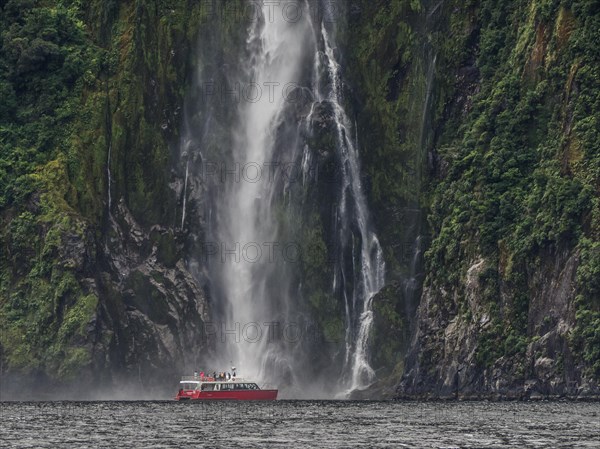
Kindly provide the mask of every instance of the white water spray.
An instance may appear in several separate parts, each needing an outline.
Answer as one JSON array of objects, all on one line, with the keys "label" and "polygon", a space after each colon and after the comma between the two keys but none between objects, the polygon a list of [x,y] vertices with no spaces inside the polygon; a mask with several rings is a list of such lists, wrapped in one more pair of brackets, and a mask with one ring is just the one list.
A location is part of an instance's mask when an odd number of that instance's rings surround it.
[{"label": "white water spray", "polygon": [[181,228],[183,231],[185,221],[186,213],[187,195],[187,191],[189,172],[189,156],[188,154],[188,159],[186,162],[186,169],[184,185],[183,192],[182,216],[181,223]]},{"label": "white water spray", "polygon": [[264,322],[275,322],[278,318],[276,309],[285,305],[289,288],[286,279],[279,279],[279,298],[274,298],[269,286],[278,261],[269,260],[263,251],[266,245],[278,241],[278,222],[272,209],[276,183],[265,171],[259,176],[253,176],[277,159],[275,152],[277,129],[282,122],[287,104],[283,90],[286,86],[299,85],[306,43],[311,39],[310,28],[306,20],[293,23],[274,13],[268,4],[262,4],[262,19],[251,26],[247,43],[249,56],[247,78],[243,82],[247,89],[238,107],[238,128],[234,131],[233,168],[252,170],[238,180],[226,184],[223,202],[220,206],[218,221],[220,242],[224,242],[231,254],[219,266],[222,295],[226,303],[224,312],[228,328],[238,335],[227,338],[227,359],[232,359],[240,370],[240,375],[264,379],[268,377],[265,371],[273,366],[291,366],[292,362],[265,338],[258,338]]},{"label": "white water spray", "polygon": [[[279,207],[292,186],[278,178],[272,179],[267,168],[271,163],[297,161],[302,165],[304,185],[315,180],[309,171],[316,160],[314,148],[300,139],[301,134],[310,135],[314,117],[322,104],[332,110],[331,122],[336,144],[335,160],[341,174],[337,189],[334,231],[335,247],[330,250],[339,252],[333,272],[333,295],[344,304],[346,327],[342,373],[337,391],[328,391],[328,395],[365,388],[374,380],[374,372],[369,363],[369,337],[373,322],[372,302],[374,295],[383,287],[385,268],[381,247],[373,229],[361,178],[356,125],[352,125],[343,107],[341,69],[335,55],[333,39],[323,23],[312,23],[305,0],[299,0],[305,10],[300,20],[291,22],[273,11],[272,4],[262,4],[262,18],[251,26],[248,32],[247,47],[241,65],[245,70],[239,81],[243,88],[234,123],[228,124],[231,140],[226,183],[213,187],[215,219],[210,219],[210,236],[221,245],[219,259],[209,267],[212,287],[223,324],[215,364],[222,365],[230,360],[237,366],[239,375],[263,381],[276,381],[285,376],[293,384],[296,372],[303,370],[300,346],[288,343],[274,344],[264,337],[265,323],[289,324],[291,310],[296,311],[297,289],[286,272],[285,260],[267,261],[264,244],[276,244],[285,232],[280,229],[281,214],[294,213],[289,203],[285,209]],[[286,86],[295,86],[312,96],[303,110],[288,101]],[[185,217],[185,184],[182,224]],[[302,85],[312,84],[311,90]],[[298,125],[299,112],[303,114]]]},{"label": "white water spray", "polygon": [[107,158],[107,183],[108,205],[108,210],[110,214],[110,212],[112,204],[111,187],[112,180],[111,173],[111,167],[110,169],[111,164],[112,142],[112,137],[109,143]]},{"label": "white water spray", "polygon": [[[338,269],[343,279],[353,276],[354,288],[349,296],[342,285],[345,302],[347,327],[346,336],[346,363],[350,373],[348,391],[365,388],[374,380],[375,374],[369,363],[368,351],[369,336],[373,322],[372,301],[375,294],[383,287],[385,280],[385,266],[382,250],[377,237],[371,227],[371,221],[360,177],[359,155],[356,143],[352,141],[351,124],[341,103],[342,99],[341,68],[335,57],[333,44],[324,24],[322,24],[321,31],[328,74],[331,87],[326,99],[333,107],[337,135],[340,169],[342,179],[341,198],[337,208],[336,225],[341,248],[352,244],[353,273],[346,273],[344,257],[339,258]],[[355,239],[350,228],[352,222],[358,228],[360,247],[355,249]]]}]

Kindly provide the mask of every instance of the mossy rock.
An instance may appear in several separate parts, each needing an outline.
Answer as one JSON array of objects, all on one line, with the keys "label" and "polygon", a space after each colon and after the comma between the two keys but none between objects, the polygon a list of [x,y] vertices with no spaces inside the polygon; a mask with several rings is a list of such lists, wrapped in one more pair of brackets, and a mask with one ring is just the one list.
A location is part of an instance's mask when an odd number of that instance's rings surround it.
[{"label": "mossy rock", "polygon": [[374,316],[374,322],[371,333],[371,357],[373,369],[381,370],[382,375],[390,374],[395,367],[402,363],[408,347],[410,326],[405,311],[401,289],[399,283],[394,283],[384,287],[373,299],[372,307]]},{"label": "mossy rock", "polygon": [[[138,310],[149,318],[153,322],[159,324],[169,324],[171,321],[169,314],[169,307],[167,301],[166,295],[157,288],[152,282],[152,276],[148,276],[140,271],[133,271],[130,275],[126,283],[127,289],[123,297],[124,302],[128,306]],[[170,287],[166,284],[165,289]]]},{"label": "mossy rock", "polygon": [[157,260],[167,267],[171,268],[175,267],[176,263],[182,258],[182,250],[181,245],[178,244],[173,230],[163,231],[165,230],[153,230],[150,235],[150,239],[152,243],[156,248]]}]

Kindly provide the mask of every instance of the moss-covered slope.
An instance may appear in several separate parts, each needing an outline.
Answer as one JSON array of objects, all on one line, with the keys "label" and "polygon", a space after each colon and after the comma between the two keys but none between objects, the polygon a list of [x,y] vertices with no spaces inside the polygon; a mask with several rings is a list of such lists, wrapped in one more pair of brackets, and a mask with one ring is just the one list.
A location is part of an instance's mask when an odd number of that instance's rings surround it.
[{"label": "moss-covered slope", "polygon": [[430,155],[432,173],[428,200],[432,242],[425,257],[427,277],[417,319],[418,327],[401,392],[411,394],[473,395],[598,394],[599,369],[600,301],[598,285],[600,265],[599,135],[600,107],[598,100],[599,58],[597,36],[600,29],[600,13],[595,2],[587,1],[445,2],[445,24],[436,37],[439,59],[438,73],[443,111],[437,119],[435,147]]},{"label": "moss-covered slope", "polygon": [[170,190],[172,145],[177,143],[181,108],[190,65],[190,55],[201,25],[207,23],[206,12],[198,2],[154,2],[141,0],[121,2],[36,1],[3,1],[0,13],[1,46],[0,55],[0,223],[0,341],[3,387],[22,375],[61,382],[83,373],[90,374],[90,382],[149,369],[187,363],[181,349],[187,345],[202,348],[200,328],[206,315],[204,295],[181,261],[181,241],[172,227],[177,213],[175,193]]},{"label": "moss-covered slope", "polygon": [[[374,300],[375,323],[372,336],[372,362],[379,375],[401,383],[399,395],[467,395],[596,394],[600,370],[600,156],[599,51],[600,15],[596,1],[582,0],[488,1],[349,0],[342,6],[337,49],[346,81],[345,107],[356,122],[365,185],[388,268],[388,285]],[[186,92],[192,71],[191,56],[197,42],[207,65],[196,69],[206,75],[222,74],[243,45],[244,26],[232,17],[208,17],[207,2],[130,0],[126,1],[8,0],[0,8],[0,373],[5,380],[22,374],[62,382],[84,372],[96,380],[139,377],[141,371],[191,368],[195,357],[183,347],[205,348],[202,330],[208,312],[203,290],[184,262],[187,251],[196,251],[201,230],[202,184],[194,187],[198,200],[181,226],[181,170],[178,145],[185,97],[199,103],[201,92]],[[330,272],[326,240],[331,198],[328,186],[316,185],[300,237],[306,257],[298,273],[316,321],[328,341],[339,341],[342,332],[341,305],[328,295]],[[317,144],[325,155],[330,144],[325,128]],[[215,113],[224,123],[230,113],[222,104]],[[217,144],[206,151],[219,161]],[[188,126],[198,126],[193,116]]]}]

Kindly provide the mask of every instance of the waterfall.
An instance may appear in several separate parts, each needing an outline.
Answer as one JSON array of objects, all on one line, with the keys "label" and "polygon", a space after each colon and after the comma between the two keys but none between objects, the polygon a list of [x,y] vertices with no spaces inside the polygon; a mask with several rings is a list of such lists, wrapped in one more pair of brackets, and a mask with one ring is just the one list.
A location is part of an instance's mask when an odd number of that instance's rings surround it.
[{"label": "waterfall", "polygon": [[[433,89],[433,85],[435,77],[435,72],[437,60],[437,53],[433,53],[433,57],[429,57],[427,73],[426,75],[425,96],[422,113],[420,127],[421,125],[421,131],[419,141],[419,147],[420,151],[419,154],[422,155],[427,151],[426,145],[427,145],[430,131],[428,128],[431,113],[430,108],[431,100]],[[418,171],[419,177],[418,181],[420,184],[420,170]]]},{"label": "waterfall", "polygon": [[[332,187],[335,191],[331,217],[334,221],[328,236],[329,250],[338,254],[332,268],[331,296],[342,305],[345,323],[344,340],[327,351],[340,350],[340,354],[320,354],[324,358],[333,357],[341,363],[319,368],[328,372],[336,388],[311,394],[325,398],[367,387],[374,379],[375,374],[369,363],[369,338],[373,322],[372,300],[384,283],[385,264],[382,250],[374,230],[361,178],[357,127],[349,118],[343,104],[342,68],[337,59],[333,33],[325,24],[333,23],[331,8],[324,8],[329,17],[313,19],[307,0],[295,3],[303,11],[296,20],[286,20],[274,2],[261,2],[261,15],[248,26],[245,44],[235,68],[228,67],[225,74],[213,71],[214,64],[204,62],[206,80],[217,79],[224,83],[225,96],[218,94],[218,88],[211,85],[210,95],[197,96],[196,112],[192,111],[184,134],[194,140],[193,148],[203,148],[202,157],[208,164],[218,162],[220,168],[217,176],[198,181],[198,168],[183,142],[181,157],[187,157],[183,187],[182,228],[186,214],[186,190],[193,191],[200,183],[206,187],[206,242],[213,255],[205,264],[217,334],[215,354],[207,357],[211,367],[223,369],[231,361],[238,369],[238,375],[278,384],[299,385],[304,398],[315,383],[297,374],[307,371],[314,358],[309,350],[320,350],[319,342],[270,339],[272,331],[281,332],[265,325],[277,324],[281,327],[297,323],[309,308],[302,294],[299,265],[290,262],[282,250],[291,238],[302,234],[288,228],[301,225],[302,204],[292,203],[291,196],[302,196],[280,168],[290,161],[300,169],[302,185],[308,192],[318,180],[318,171],[313,170],[319,159],[319,148],[310,148],[315,118],[324,106],[331,109],[331,136],[335,144],[334,160],[341,176]],[[213,110],[215,115],[212,126],[206,127],[206,123]],[[298,93],[302,101],[290,100]]]},{"label": "waterfall", "polygon": [[[333,285],[334,292],[341,288],[345,304],[346,320],[345,365],[350,374],[348,386],[348,391],[365,388],[374,380],[375,374],[369,363],[368,350],[369,336],[373,322],[372,301],[375,294],[383,287],[385,280],[385,264],[381,247],[373,229],[363,187],[361,181],[357,140],[353,142],[351,124],[342,105],[342,95],[341,68],[335,57],[332,41],[324,23],[321,23],[321,35],[329,82],[328,91],[324,97],[318,92],[318,101],[325,101],[332,105],[337,133],[337,155],[341,177],[340,198],[336,210],[336,233],[340,250]],[[351,246],[352,268],[350,271],[346,262],[347,248]],[[350,279],[352,287],[351,291],[347,291],[346,285]],[[338,283],[338,277],[343,281]]]},{"label": "waterfall", "polygon": [[181,223],[181,228],[183,231],[185,221],[186,213],[187,195],[187,191],[189,172],[189,155],[187,160],[186,163],[185,178],[183,192],[182,216]]},{"label": "waterfall", "polygon": [[111,187],[112,180],[111,175],[111,169],[110,167],[111,163],[112,141],[112,135],[109,144],[107,158],[107,185],[108,207],[109,214],[110,212],[112,204]]},{"label": "waterfall", "polygon": [[[312,39],[309,24],[305,18],[294,23],[283,19],[280,9],[273,11],[268,1],[262,4],[262,17],[250,26],[241,85],[241,100],[237,106],[237,124],[231,128],[232,137],[231,160],[227,165],[225,173],[229,178],[223,186],[217,209],[217,240],[221,243],[222,259],[213,264],[213,272],[218,284],[218,293],[226,329],[232,333],[226,336],[221,359],[230,360],[239,367],[239,375],[268,380],[270,371],[293,372],[294,359],[277,344],[270,344],[264,333],[263,323],[281,322],[282,313],[291,301],[289,292],[292,287],[283,267],[287,262],[277,248],[286,242],[280,242],[279,228],[273,205],[281,195],[281,179],[275,166],[275,176],[271,176],[269,168],[282,161],[281,151],[277,151],[277,138],[280,126],[284,125],[286,109],[293,106],[286,98],[286,86],[300,86],[306,50]],[[271,250],[274,254],[274,260],[266,255]]]}]

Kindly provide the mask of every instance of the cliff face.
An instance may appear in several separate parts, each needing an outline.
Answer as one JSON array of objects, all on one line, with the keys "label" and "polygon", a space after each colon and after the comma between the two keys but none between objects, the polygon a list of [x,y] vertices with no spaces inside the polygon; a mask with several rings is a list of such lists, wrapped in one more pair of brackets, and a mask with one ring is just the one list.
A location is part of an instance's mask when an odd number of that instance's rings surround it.
[{"label": "cliff face", "polygon": [[435,127],[435,141],[429,151],[431,181],[427,192],[432,240],[425,257],[426,278],[405,371],[397,392],[401,396],[480,397],[525,397],[561,395],[598,396],[600,315],[599,274],[598,125],[600,118],[597,99],[598,52],[592,42],[600,24],[599,10],[590,2],[481,2],[460,5],[446,2],[442,30],[448,33],[446,43],[440,40],[438,73],[441,101]]},{"label": "cliff face", "polygon": [[389,285],[375,298],[372,360],[382,379],[368,394],[417,397],[569,395],[598,395],[599,359],[598,345],[600,300],[598,286],[599,261],[598,156],[597,52],[592,37],[598,31],[598,11],[592,2],[452,2],[352,1],[345,49],[365,168],[371,188],[371,201],[388,263]]},{"label": "cliff face", "polygon": [[[382,381],[376,394],[417,397],[569,395],[597,395],[600,372],[600,106],[598,102],[600,12],[593,0],[500,1],[352,0],[340,5],[336,36],[345,85],[344,106],[355,123],[365,188],[386,261],[388,285],[373,299],[374,325],[370,340],[372,364]],[[224,84],[243,47],[246,24],[231,14],[214,18],[206,2],[184,1],[166,5],[144,0],[121,2],[92,1],[85,9],[76,1],[4,1],[1,11],[0,92],[0,365],[3,390],[43,380],[59,384],[83,376],[95,383],[146,382],[141,373],[151,370],[156,383],[192,369],[210,345],[203,330],[210,313],[201,269],[185,262],[201,257],[206,189],[200,174],[187,186],[188,210],[183,217],[185,175],[183,133],[202,134],[202,89],[191,80],[196,75]],[[343,305],[330,294],[331,274],[327,240],[333,201],[330,187],[322,181],[311,186],[299,236],[305,258],[296,276],[310,305],[307,313],[328,341],[340,342],[343,335]],[[210,110],[215,124],[204,154],[220,162],[233,112],[224,102]],[[311,137],[324,174],[334,151],[324,107],[312,117],[320,131]],[[228,0],[232,11],[240,11],[241,0]]]},{"label": "cliff face", "polygon": [[[1,89],[3,98],[0,170],[1,239],[0,334],[2,388],[4,392],[35,384],[43,388],[76,380],[80,387],[110,385],[130,379],[147,388],[194,366],[198,352],[207,347],[203,326],[207,318],[207,302],[201,287],[184,263],[184,240],[176,226],[178,173],[171,171],[173,148],[177,143],[184,86],[191,71],[189,62],[204,12],[196,5],[183,2],[168,8],[149,2],[93,2],[84,8],[79,2],[6,2],[2,7]],[[151,370],[153,377],[140,375]]]}]

